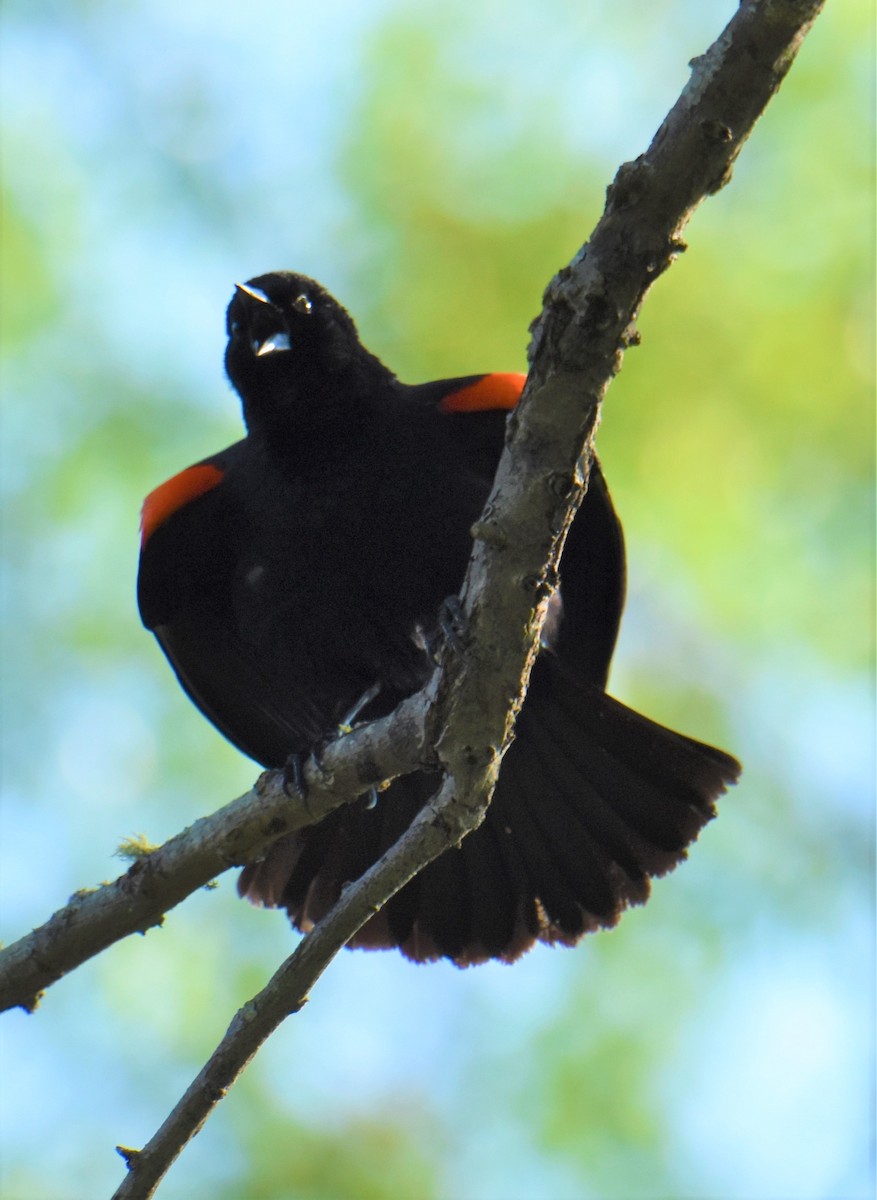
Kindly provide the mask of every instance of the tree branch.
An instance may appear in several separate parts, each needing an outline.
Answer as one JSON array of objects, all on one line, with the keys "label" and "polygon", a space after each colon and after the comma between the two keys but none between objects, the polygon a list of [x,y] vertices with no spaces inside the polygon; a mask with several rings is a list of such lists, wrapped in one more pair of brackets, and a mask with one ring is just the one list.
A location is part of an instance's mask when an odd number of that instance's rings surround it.
[{"label": "tree branch", "polygon": [[402,838],[370,870],[346,889],[329,914],[304,938],[263,989],[238,1011],[218,1047],[148,1144],[141,1151],[117,1147],[130,1171],[114,1195],[114,1200],[141,1200],[150,1196],[189,1140],[199,1131],[212,1110],[265,1041],[288,1015],[300,1011],[307,1001],[310,989],[337,953],[364,922],[424,866],[449,847],[449,836],[440,814],[454,803],[453,781],[448,778],[435,800],[419,814]]},{"label": "tree branch", "polygon": [[122,937],[163,924],[165,913],[228,868],[249,862],[279,836],[318,821],[335,808],[373,786],[436,760],[425,735],[426,699],[420,694],[405,701],[391,716],[356,729],[343,738],[328,744],[305,764],[306,799],[285,793],[282,772],[265,772],[250,791],[209,816],[199,820],[159,848],[141,856],[116,881],[77,893],[41,927],[0,951],[0,1012],[17,1005],[33,1012],[44,989]]},{"label": "tree branch", "polygon": [[621,168],[608,191],[606,209],[589,242],[547,287],[543,312],[533,327],[530,374],[485,513],[475,528],[475,550],[462,592],[472,641],[464,657],[451,652],[427,691],[435,695],[430,724],[447,777],[442,790],[395,846],[359,880],[347,888],[333,910],[304,940],[263,990],[237,1014],[220,1046],[143,1152],[122,1151],[131,1172],[115,1195],[117,1200],[149,1197],[166,1170],[258,1048],[288,1013],[298,1011],[332,956],[372,914],[425,864],[478,825],[483,818],[535,653],[545,603],[553,588],[563,539],[586,487],[590,440],[606,388],[619,368],[623,350],[636,339],[632,325],[648,288],[683,248],[678,236],[698,203],[729,181],[731,167],[754,123],[781,82],[825,0],[746,0],[709,52],[692,64],[692,77],[645,154]]},{"label": "tree branch", "polygon": [[635,334],[632,326],[648,288],[684,247],[679,237],[696,204],[728,182],[732,164],[761,112],[781,82],[825,0],[744,0],[738,12],[708,53],[693,62],[691,79],[643,156],[621,167],[607,194],[607,207],[590,240],[546,289],[544,310],[533,326],[530,375],[487,508],[474,530],[475,549],[463,591],[471,638],[465,657],[451,651],[427,689],[386,718],[329,745],[307,765],[308,801],[286,797],[277,773],[265,773],[251,791],[140,859],[115,882],[76,896],[43,926],[0,953],[0,1005],[34,1008],[41,990],[121,937],[160,924],[166,911],[230,866],[249,860],[274,838],[313,822],[370,786],[440,759],[447,781],[397,844],[343,895],[331,912],[301,943],[264,989],[236,1015],[224,1039],[158,1133],[141,1152],[123,1151],[130,1169],[117,1197],[150,1197],[169,1166],[258,1048],[289,1012],[297,1011],[334,954],[373,913],[426,864],[482,821],[535,655],[544,607],[553,588],[564,537],[586,487],[590,440],[605,392]]},{"label": "tree branch", "polygon": [[[697,203],[727,183],[733,162],[761,112],[781,82],[824,0],[747,0],[708,53],[693,62],[690,81],[643,156],[621,167],[608,191],[606,209],[589,242],[547,288],[543,313],[533,326],[530,383],[513,421],[519,433],[501,465],[488,509],[476,527],[475,553],[464,595],[480,594],[472,600],[473,663],[484,672],[481,685],[459,683],[448,705],[465,727],[464,744],[481,743],[472,753],[496,760],[483,781],[491,787],[522,696],[521,662],[530,663],[542,612],[538,602],[549,594],[561,544],[586,482],[577,462],[596,422],[598,406],[634,334],[631,326],[649,286],[685,246],[678,238]],[[271,838],[313,822],[370,786],[414,769],[431,758],[429,741],[387,718],[369,733],[359,731],[326,749],[322,772],[314,761],[305,776],[311,790],[307,807],[288,801],[275,777],[263,776],[252,791],[138,860],[114,883],[77,894],[43,926],[0,952],[0,1010],[17,1005],[33,1010],[43,989],[120,938],[161,924],[165,912],[221,872],[254,856]],[[519,697],[502,719],[492,702]],[[470,827],[449,814],[456,840]],[[453,672],[445,672],[440,688],[447,689]]]}]

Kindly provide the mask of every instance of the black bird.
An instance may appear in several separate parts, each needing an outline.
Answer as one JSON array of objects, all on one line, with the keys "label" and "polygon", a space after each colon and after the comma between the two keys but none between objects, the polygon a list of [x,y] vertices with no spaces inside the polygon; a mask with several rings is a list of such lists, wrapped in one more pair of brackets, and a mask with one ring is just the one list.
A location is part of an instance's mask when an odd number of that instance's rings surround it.
[{"label": "black bird", "polygon": [[[239,284],[228,309],[226,369],[242,401],[247,433],[242,440],[180,473],[152,492],[144,504],[138,594],[142,622],[153,631],[189,697],[232,743],[266,767],[281,768],[331,736],[365,696],[362,720],[387,713],[428,679],[442,604],[459,590],[471,550],[470,528],[482,511],[502,449],[506,416],[520,395],[524,376],[491,373],[407,386],[362,346],[350,315],[314,280],[280,271]],[[647,899],[650,880],[677,865],[741,767],[730,755],[662,727],[607,696],[605,688],[625,594],[623,533],[596,460],[588,491],[571,529],[560,569],[560,591],[484,824],[407,884],[351,941],[355,947],[396,947],[416,962],[446,957],[461,966],[494,958],[512,961],[536,941],[572,945],[589,930],[615,924],[625,906]],[[398,837],[439,785],[435,774],[420,772],[395,781],[377,800],[366,794],[313,826],[285,837],[242,874],[238,888],[253,901],[286,908],[297,928],[307,930],[328,911],[346,883],[359,877]]]}]

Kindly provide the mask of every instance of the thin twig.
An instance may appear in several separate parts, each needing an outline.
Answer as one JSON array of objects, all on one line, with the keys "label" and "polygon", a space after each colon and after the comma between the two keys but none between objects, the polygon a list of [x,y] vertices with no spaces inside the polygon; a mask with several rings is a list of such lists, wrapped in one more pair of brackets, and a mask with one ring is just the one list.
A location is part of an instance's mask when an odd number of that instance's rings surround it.
[{"label": "thin twig", "polygon": [[118,1147],[130,1170],[112,1200],[139,1200],[150,1195],[190,1138],[198,1132],[214,1107],[262,1045],[287,1016],[302,1009],[312,987],[339,950],[367,920],[387,900],[448,846],[446,831],[435,819],[437,811],[447,803],[450,787],[447,783],[435,802],[422,811],[400,841],[354,885],[347,888],[329,914],[306,936],[265,987],[238,1011],[217,1048],[149,1143],[140,1151]]}]

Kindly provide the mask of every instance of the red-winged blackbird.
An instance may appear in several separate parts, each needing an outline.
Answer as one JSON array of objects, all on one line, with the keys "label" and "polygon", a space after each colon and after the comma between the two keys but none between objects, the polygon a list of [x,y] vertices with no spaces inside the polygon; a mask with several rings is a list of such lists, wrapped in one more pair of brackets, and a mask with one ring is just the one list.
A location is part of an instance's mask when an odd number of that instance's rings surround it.
[{"label": "red-winged blackbird", "polygon": [[[426,682],[441,608],[460,586],[471,550],[471,527],[484,506],[503,444],[506,416],[520,395],[524,376],[493,373],[405,386],[362,345],[349,315],[316,281],[284,272],[263,275],[238,288],[228,310],[227,372],[242,400],[247,437],[167,481],[144,502],[138,596],[143,623],[154,632],[186,692],[211,722],[242,751],[266,766],[279,768],[332,735],[362,697],[376,690],[359,718],[381,716]],[[562,600],[555,602],[492,804],[482,825],[411,880],[351,941],[357,947],[397,947],[417,962],[445,956],[461,966],[493,958],[513,960],[536,941],[572,945],[587,931],[614,924],[625,906],[647,899],[650,878],[674,867],[714,810],[714,799],[739,776],[739,763],[719,750],[665,729],[608,697],[604,691],[624,599],[623,535],[596,460],[588,491],[571,529],[560,569]],[[286,908],[298,929],[307,930],[328,911],[347,882],[356,879],[395,841],[439,785],[435,773],[419,772],[396,781],[375,800],[367,795],[279,842],[241,875],[239,890],[254,901]]]}]

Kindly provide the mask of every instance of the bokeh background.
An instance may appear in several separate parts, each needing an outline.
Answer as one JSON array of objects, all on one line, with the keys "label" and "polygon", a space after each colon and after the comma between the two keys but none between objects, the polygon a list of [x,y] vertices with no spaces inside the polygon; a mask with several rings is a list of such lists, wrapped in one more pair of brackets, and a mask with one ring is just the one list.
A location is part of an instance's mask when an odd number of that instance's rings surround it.
[{"label": "bokeh background", "polygon": [[[683,869],[657,884],[651,904],[573,951],[538,949],[515,967],[416,967],[391,954],[343,953],[314,991],[310,1005],[274,1037],[174,1169],[159,1194],[169,1200],[551,1200],[677,1198],[857,1200],[873,1190],[873,88],[871,4],[829,4],[724,190],[695,215],[688,252],[652,290],[640,323],[643,345],[630,353],[606,403],[598,444],[630,544],[630,598],[611,690],[657,718],[737,752],[747,771]],[[711,42],[737,6],[732,0],[602,3],[364,0],[219,5],[201,0],[5,0],[2,9],[3,748],[2,935],[9,941],[46,917],[75,890],[116,875],[118,842],[140,831],[157,842],[249,787],[257,772],[189,706],[134,611],[138,504],[157,481],[240,436],[238,405],[222,374],[223,312],[235,280],[283,266],[316,275],[353,310],[365,341],[407,380],[525,366],[527,328],[546,282],[588,236],[615,168],[644,148],[685,81],[688,61]],[[294,944],[283,917],[241,904],[229,875],[173,912],[163,929],[118,945],[51,990],[37,1014],[2,1019],[2,1182],[6,1200],[90,1200],[110,1193],[124,1172],[113,1146],[143,1144],[246,1000]]]}]

